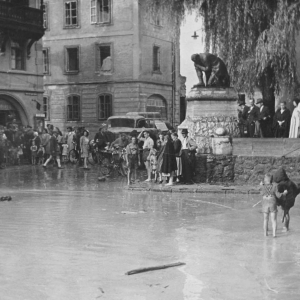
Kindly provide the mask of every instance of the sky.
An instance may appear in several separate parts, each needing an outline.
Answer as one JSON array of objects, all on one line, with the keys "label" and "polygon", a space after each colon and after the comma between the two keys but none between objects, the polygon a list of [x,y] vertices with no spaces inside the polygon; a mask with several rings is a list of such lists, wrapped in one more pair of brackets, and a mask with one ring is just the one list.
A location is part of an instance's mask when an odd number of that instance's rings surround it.
[{"label": "sky", "polygon": [[[201,20],[196,20],[195,14],[186,15],[186,19],[181,28],[180,49],[180,69],[181,67],[180,74],[183,76],[187,77],[186,84],[186,90],[188,94],[192,86],[198,82],[198,80],[191,57],[192,54],[204,52],[204,43],[203,38],[204,36],[201,28],[202,26]],[[199,36],[196,40],[191,37],[194,33],[194,30]]]}]

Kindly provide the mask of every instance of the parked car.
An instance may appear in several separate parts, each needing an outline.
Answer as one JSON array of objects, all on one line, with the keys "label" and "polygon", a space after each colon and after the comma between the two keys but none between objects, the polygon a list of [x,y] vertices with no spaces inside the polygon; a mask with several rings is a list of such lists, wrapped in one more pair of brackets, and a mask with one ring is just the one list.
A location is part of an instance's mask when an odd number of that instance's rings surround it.
[{"label": "parked car", "polygon": [[137,116],[139,115],[145,117],[146,120],[148,124],[148,128],[155,128],[165,133],[166,132],[174,129],[171,124],[171,123],[166,120],[163,120],[160,113],[158,112],[129,112],[125,115],[130,116]]},{"label": "parked car", "polygon": [[116,134],[124,133],[128,134],[134,130],[136,130],[139,134],[143,129],[144,128],[149,128],[150,130],[154,130],[154,127],[149,127],[149,125],[144,117],[139,115],[125,115],[121,116],[115,116],[109,117],[107,121],[108,127],[107,126],[108,131],[112,132]]},{"label": "parked car", "polygon": [[162,118],[160,113],[158,112],[129,112],[125,115],[133,116],[134,115],[139,115],[145,117],[147,119],[154,119],[161,120]]}]

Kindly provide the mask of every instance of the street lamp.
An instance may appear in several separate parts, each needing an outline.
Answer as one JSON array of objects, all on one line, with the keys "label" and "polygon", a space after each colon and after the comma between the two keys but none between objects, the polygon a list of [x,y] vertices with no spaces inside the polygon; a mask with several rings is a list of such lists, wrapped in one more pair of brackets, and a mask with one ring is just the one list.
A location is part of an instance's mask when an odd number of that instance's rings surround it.
[{"label": "street lamp", "polygon": [[196,34],[196,31],[194,31],[194,35],[190,36],[196,40],[199,36]]}]

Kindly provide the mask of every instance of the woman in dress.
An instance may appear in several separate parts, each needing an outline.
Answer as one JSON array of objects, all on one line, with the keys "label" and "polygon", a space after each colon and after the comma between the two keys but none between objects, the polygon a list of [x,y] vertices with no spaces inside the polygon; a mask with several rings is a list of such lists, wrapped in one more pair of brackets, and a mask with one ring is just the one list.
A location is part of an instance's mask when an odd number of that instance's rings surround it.
[{"label": "woman in dress", "polygon": [[49,142],[50,146],[50,155],[49,157],[43,165],[44,168],[46,168],[48,163],[53,159],[56,160],[58,167],[58,169],[62,169],[60,159],[60,154],[61,154],[57,139],[58,135],[59,134],[57,130],[53,130],[52,135],[50,138]]},{"label": "woman in dress", "polygon": [[165,185],[173,185],[173,181],[174,171],[178,170],[177,169],[177,166],[175,153],[173,141],[172,141],[170,136],[166,135],[164,139],[165,139],[165,144],[162,150],[162,163],[161,168],[162,176],[169,177],[169,182]]},{"label": "woman in dress", "polygon": [[89,131],[85,129],[83,133],[83,135],[80,139],[80,142],[81,156],[84,160],[84,169],[88,169],[87,164],[87,160],[89,155],[88,151],[89,147],[89,140],[88,135],[89,137]]},{"label": "woman in dress", "polygon": [[295,108],[292,114],[291,122],[290,127],[289,138],[298,138],[300,133],[299,129],[300,123],[300,99],[295,99],[293,102]]},{"label": "woman in dress", "polygon": [[41,144],[44,149],[44,161],[48,159],[50,155],[50,139],[51,137],[46,128],[45,129],[44,127],[42,136],[41,140]]}]

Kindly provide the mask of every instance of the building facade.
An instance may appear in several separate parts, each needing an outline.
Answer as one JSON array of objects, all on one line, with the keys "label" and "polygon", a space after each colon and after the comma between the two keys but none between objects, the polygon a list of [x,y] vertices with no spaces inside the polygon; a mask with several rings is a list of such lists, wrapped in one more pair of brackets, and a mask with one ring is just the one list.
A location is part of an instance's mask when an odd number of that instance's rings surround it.
[{"label": "building facade", "polygon": [[43,21],[43,2],[34,0],[14,0],[6,1],[0,0],[0,125],[6,126],[10,122],[15,119],[19,124],[37,127],[37,121],[42,112],[43,91],[42,56],[42,47],[41,38],[44,34]]},{"label": "building facade", "polygon": [[154,14],[148,13],[147,1],[131,0],[53,0],[45,2],[47,19],[47,27],[43,40],[44,72],[44,108],[48,118],[48,122],[64,130],[68,126],[85,127],[95,131],[110,115],[122,115],[131,111],[160,111],[162,116],[175,124],[179,124],[180,108],[179,102],[180,92],[179,61],[179,49],[178,40],[173,39],[173,25],[166,21],[160,11]]}]

